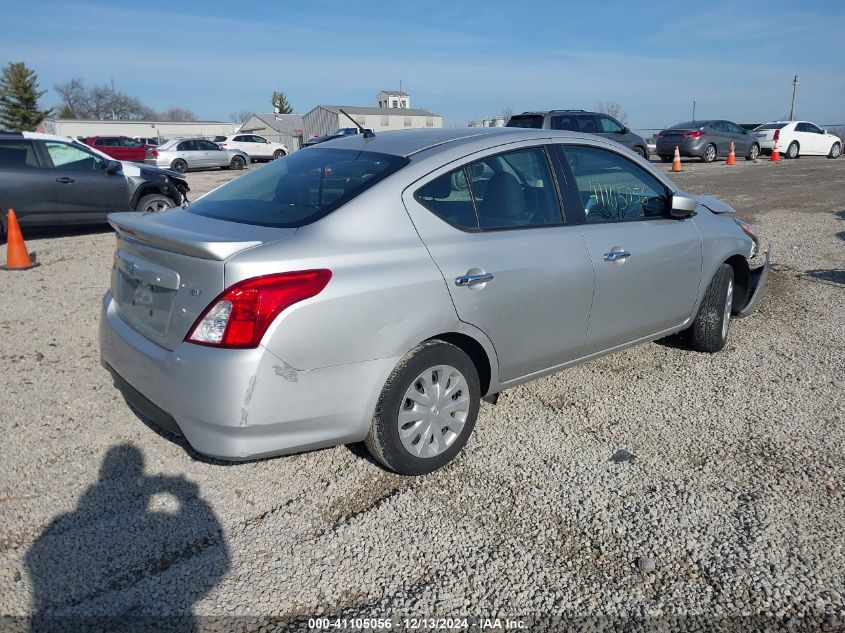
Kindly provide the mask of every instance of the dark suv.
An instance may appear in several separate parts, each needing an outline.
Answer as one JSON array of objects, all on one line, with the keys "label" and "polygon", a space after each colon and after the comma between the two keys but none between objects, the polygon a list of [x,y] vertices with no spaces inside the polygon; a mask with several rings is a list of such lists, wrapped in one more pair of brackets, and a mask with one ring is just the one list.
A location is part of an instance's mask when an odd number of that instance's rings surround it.
[{"label": "dark suv", "polygon": [[553,110],[549,111],[526,112],[511,116],[505,127],[565,130],[593,134],[613,140],[631,149],[644,158],[648,160],[648,145],[643,138],[635,134],[627,127],[609,115],[581,110]]},{"label": "dark suv", "polygon": [[117,161],[80,142],[69,138],[37,133],[0,131],[0,239],[5,238],[5,210],[13,208],[22,226],[50,226],[104,222],[108,213],[122,211],[158,211],[180,205],[185,201],[189,188],[184,176],[164,169]]}]

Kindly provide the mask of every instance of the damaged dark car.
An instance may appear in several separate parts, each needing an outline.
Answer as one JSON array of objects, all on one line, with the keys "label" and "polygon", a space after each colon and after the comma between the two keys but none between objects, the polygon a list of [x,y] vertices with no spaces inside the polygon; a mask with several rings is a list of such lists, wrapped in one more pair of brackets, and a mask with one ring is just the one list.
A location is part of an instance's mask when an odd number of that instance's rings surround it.
[{"label": "damaged dark car", "polygon": [[[93,148],[69,138],[37,133],[0,131],[0,209],[14,209],[22,227],[73,225],[105,223],[107,214],[118,211],[157,212],[187,203],[188,183],[184,176],[175,172],[141,164],[115,160]],[[5,213],[0,213],[0,238],[5,238]]]}]

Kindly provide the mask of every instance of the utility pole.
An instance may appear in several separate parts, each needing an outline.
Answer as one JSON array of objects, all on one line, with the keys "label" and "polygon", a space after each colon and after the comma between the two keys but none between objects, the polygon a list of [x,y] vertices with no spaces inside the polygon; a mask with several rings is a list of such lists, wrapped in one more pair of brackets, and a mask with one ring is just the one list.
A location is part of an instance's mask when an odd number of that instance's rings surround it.
[{"label": "utility pole", "polygon": [[798,75],[795,75],[793,81],[793,87],[792,100],[789,119],[794,121],[794,113],[796,93],[796,89],[799,82]]},{"label": "utility pole", "polygon": [[693,101],[692,115],[692,119],[693,123],[695,120],[695,116],[696,102],[694,99]]}]

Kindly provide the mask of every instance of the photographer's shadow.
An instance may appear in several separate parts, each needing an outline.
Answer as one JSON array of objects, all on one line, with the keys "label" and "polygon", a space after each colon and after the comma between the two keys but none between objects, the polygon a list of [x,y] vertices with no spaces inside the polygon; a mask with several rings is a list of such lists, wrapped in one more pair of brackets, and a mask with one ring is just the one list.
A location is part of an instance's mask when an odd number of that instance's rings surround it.
[{"label": "photographer's shadow", "polygon": [[109,450],[101,466],[99,480],[84,493],[75,511],[55,518],[26,553],[26,563],[33,586],[33,631],[74,630],[87,629],[124,631],[147,630],[196,630],[192,606],[215,586],[230,567],[229,552],[222,529],[211,507],[199,496],[197,485],[181,476],[145,476],[143,454],[132,444],[123,444]]}]

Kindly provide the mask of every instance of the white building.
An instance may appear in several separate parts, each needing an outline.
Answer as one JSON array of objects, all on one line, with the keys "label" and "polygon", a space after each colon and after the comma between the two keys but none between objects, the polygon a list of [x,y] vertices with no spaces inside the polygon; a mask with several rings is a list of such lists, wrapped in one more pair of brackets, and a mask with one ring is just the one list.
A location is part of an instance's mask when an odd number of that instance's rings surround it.
[{"label": "white building", "polygon": [[[340,128],[355,127],[355,121],[362,127],[377,132],[381,131],[424,128],[443,128],[443,116],[423,109],[320,105],[303,115],[304,138],[307,139],[331,133]],[[354,121],[343,115],[341,110],[345,111]]]},{"label": "white building", "polygon": [[381,90],[377,96],[377,107],[382,108],[399,108],[410,109],[410,95],[403,91]]},{"label": "white building", "polygon": [[212,138],[218,135],[230,135],[238,128],[237,124],[215,121],[173,122],[157,121],[95,120],[47,119],[38,124],[37,131],[62,136],[82,138],[92,136],[119,136],[166,139],[179,138]]}]

